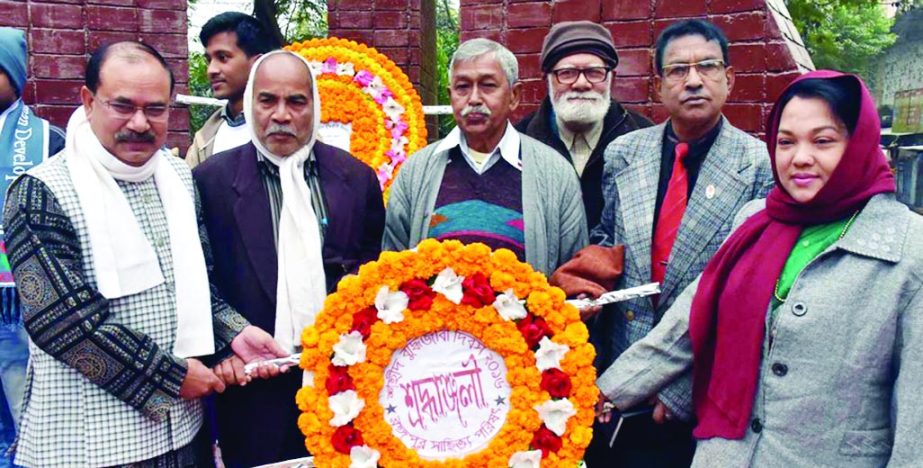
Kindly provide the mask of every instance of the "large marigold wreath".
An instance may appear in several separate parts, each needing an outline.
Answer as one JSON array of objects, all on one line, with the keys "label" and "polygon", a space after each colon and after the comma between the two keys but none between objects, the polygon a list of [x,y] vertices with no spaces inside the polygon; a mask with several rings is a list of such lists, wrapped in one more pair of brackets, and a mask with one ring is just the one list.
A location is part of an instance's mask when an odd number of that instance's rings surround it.
[{"label": "large marigold wreath", "polygon": [[[347,276],[339,283],[337,292],[329,296],[314,325],[303,330],[301,368],[314,374],[314,385],[302,388],[295,397],[302,413],[298,422],[317,466],[422,467],[577,466],[592,436],[593,406],[597,399],[593,361],[595,354],[577,310],[565,302],[564,292],[549,285],[545,277],[504,249],[493,252],[483,244],[464,245],[457,241],[424,240],[414,251],[384,252],[378,261],[361,266],[358,276]],[[404,348],[410,340],[445,330],[467,333],[504,359],[509,387],[509,410],[499,430],[484,449],[459,458],[425,460],[395,436],[379,400],[385,381],[384,374],[394,353]]]},{"label": "large marigold wreath", "polygon": [[399,167],[408,156],[426,145],[427,134],[421,99],[404,72],[393,62],[375,49],[352,41],[336,38],[325,38],[305,41],[288,45],[286,49],[296,52],[308,60],[318,80],[318,90],[321,97],[321,123],[337,122],[352,125],[350,140],[350,152],[375,170],[383,190],[388,188]]}]

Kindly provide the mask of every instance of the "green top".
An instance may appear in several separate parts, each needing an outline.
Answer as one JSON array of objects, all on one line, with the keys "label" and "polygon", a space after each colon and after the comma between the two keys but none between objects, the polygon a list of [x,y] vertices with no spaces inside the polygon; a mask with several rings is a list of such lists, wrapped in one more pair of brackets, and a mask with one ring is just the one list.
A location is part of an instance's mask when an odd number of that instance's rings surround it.
[{"label": "green top", "polygon": [[785,264],[775,288],[771,306],[773,312],[783,303],[800,273],[809,263],[843,236],[848,230],[851,223],[855,216],[851,216],[828,224],[818,225],[807,227],[802,231]]}]

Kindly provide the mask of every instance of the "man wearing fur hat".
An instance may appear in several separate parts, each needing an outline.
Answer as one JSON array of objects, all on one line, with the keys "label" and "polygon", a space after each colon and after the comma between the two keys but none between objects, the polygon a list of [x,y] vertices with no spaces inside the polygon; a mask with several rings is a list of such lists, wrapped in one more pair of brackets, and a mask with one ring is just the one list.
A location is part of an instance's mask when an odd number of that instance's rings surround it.
[{"label": "man wearing fur hat", "polygon": [[604,26],[588,21],[574,21],[555,24],[545,38],[541,56],[541,67],[548,84],[548,94],[537,111],[527,116],[515,126],[518,130],[552,147],[572,163],[580,179],[588,226],[591,230],[598,223],[604,203],[601,183],[604,164],[603,153],[610,142],[622,135],[653,124],[646,117],[625,108],[610,96],[618,59],[610,32]]}]

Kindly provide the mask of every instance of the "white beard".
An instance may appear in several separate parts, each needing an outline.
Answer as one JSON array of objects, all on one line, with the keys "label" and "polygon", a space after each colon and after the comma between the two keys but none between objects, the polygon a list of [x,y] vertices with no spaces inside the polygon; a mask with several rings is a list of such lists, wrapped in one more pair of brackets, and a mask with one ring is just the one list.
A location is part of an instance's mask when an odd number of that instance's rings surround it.
[{"label": "white beard", "polygon": [[[548,94],[551,98],[552,106],[557,118],[567,124],[572,124],[576,126],[591,126],[602,121],[609,109],[611,92],[611,78],[606,80],[607,84],[603,93],[592,91],[581,92],[568,91],[555,98],[550,76],[548,82]],[[571,98],[583,98],[583,100],[570,101]]]}]

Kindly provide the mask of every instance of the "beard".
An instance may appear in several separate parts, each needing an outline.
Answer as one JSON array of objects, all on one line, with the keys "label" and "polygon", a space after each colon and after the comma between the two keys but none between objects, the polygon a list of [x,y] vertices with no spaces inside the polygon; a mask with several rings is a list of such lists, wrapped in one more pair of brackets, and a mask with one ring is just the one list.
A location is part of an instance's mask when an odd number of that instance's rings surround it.
[{"label": "beard", "polygon": [[583,92],[573,91],[567,91],[556,97],[549,77],[548,90],[554,112],[559,119],[565,123],[580,127],[591,126],[603,120],[609,108],[611,95],[610,80],[607,80],[607,85],[604,92],[588,91]]}]

